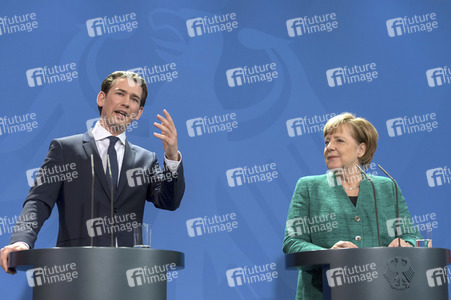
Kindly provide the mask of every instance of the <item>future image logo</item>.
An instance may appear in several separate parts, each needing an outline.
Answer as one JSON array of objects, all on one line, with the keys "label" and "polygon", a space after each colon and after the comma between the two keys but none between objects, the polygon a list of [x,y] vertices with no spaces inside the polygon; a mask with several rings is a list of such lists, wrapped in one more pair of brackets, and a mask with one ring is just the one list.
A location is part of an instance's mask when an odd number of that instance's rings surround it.
[{"label": "future image logo", "polygon": [[451,84],[451,71],[449,67],[448,66],[444,66],[444,67],[435,68],[427,70],[426,73],[427,80],[429,88],[430,87],[434,87],[441,86],[445,84]]},{"label": "future image logo", "polygon": [[293,37],[300,36],[308,34],[312,34],[325,31],[330,32],[338,28],[338,21],[336,21],[336,13],[329,13],[322,15],[315,15],[310,17],[306,16],[297,18],[290,19],[286,21],[286,25],[289,37]]},{"label": "future image logo", "polygon": [[245,182],[244,176],[244,172],[243,168],[233,168],[235,169],[230,169],[226,171],[226,173],[228,184],[231,187],[240,186],[244,184]]},{"label": "future image logo", "polygon": [[326,271],[327,283],[332,288],[344,285],[362,282],[372,282],[373,280],[378,278],[378,274],[375,263],[369,263],[371,264],[357,265],[340,267],[331,269]]},{"label": "future image logo", "polygon": [[395,119],[390,119],[386,121],[387,131],[388,129],[388,135],[391,137],[399,136],[403,134],[404,130],[404,122],[402,118],[393,118]]},{"label": "future image logo", "polygon": [[227,282],[228,282],[229,287],[234,287],[243,285],[245,281],[244,280],[244,270],[241,268],[237,268],[233,269],[230,269],[226,271]]},{"label": "future image logo", "polygon": [[190,137],[194,137],[211,134],[223,132],[230,132],[233,130],[238,128],[238,123],[236,113],[230,113],[222,115],[207,116],[190,119],[186,121],[187,130]]},{"label": "future image logo", "polygon": [[48,166],[46,165],[40,168],[36,168],[27,170],[26,173],[28,184],[31,187],[35,187],[39,186],[43,184],[51,184],[61,182],[65,182],[69,183],[78,178],[78,173],[76,163],[66,163],[68,164]]},{"label": "future image logo", "polygon": [[87,120],[86,123],[87,130],[89,131],[93,129],[97,121],[98,122],[100,119],[100,117],[96,118],[95,118]]},{"label": "future image logo", "polygon": [[345,83],[344,75],[343,77],[344,72],[343,68],[334,68],[326,71],[327,81],[328,79],[328,85],[331,87],[340,86],[344,84]]},{"label": "future image logo", "polygon": [[28,283],[30,287],[35,287],[40,286],[44,284],[44,273],[42,268],[35,268],[30,270],[29,270],[26,272],[27,278]]},{"label": "future image logo", "polygon": [[278,178],[278,174],[275,163],[269,163],[267,164],[259,165],[255,165],[251,167],[246,166],[227,170],[226,175],[228,184],[230,187],[234,187],[241,186],[245,184],[251,184],[259,182],[270,182],[274,179]]},{"label": "future image logo", "polygon": [[229,87],[241,86],[242,85],[245,83],[244,74],[244,69],[242,68],[233,68],[235,69],[230,69],[226,71],[226,75]]},{"label": "future image logo", "polygon": [[298,217],[300,218],[295,218],[287,220],[286,224],[286,228],[288,235],[292,237],[299,236],[300,236],[307,231],[306,229],[308,226],[302,217]]},{"label": "future image logo", "polygon": [[309,217],[303,217],[295,218],[287,220],[286,225],[286,231],[289,236],[293,237],[300,236],[304,234],[310,234],[320,232],[330,232],[333,230],[338,228],[338,221],[336,221],[336,213],[332,213],[330,214],[320,215],[316,215]]},{"label": "future image logo", "polygon": [[188,229],[188,234],[190,237],[201,236],[205,230],[203,229],[204,227],[204,222],[202,218],[193,218],[195,219],[190,219],[186,221],[187,231]]},{"label": "future image logo", "polygon": [[288,132],[289,137],[301,136],[303,132],[302,128],[304,125],[303,119],[301,118],[294,118],[286,121],[286,125]]},{"label": "future image logo", "polygon": [[188,34],[191,37],[201,36],[205,32],[204,27],[204,22],[202,18],[194,18],[186,21],[186,23]]},{"label": "future image logo", "polygon": [[159,65],[145,66],[133,68],[128,70],[129,72],[133,72],[139,75],[145,80],[148,85],[152,84],[163,83],[170,83],[179,77],[178,71],[177,70],[177,66],[175,62],[171,62],[173,63],[168,63]]},{"label": "future image logo", "polygon": [[151,172],[147,172],[147,169],[141,168],[136,168],[128,170],[127,171],[126,173],[128,184],[131,187],[140,186],[146,183],[148,183],[146,179],[149,176],[151,176]]},{"label": "future image logo", "polygon": [[29,87],[34,87],[41,86],[45,84],[53,84],[63,82],[72,82],[72,80],[78,78],[77,66],[75,62],[59,65],[55,65],[51,67],[45,66],[26,70],[26,74],[27,80]]},{"label": "future image logo", "polygon": [[[99,117],[96,118],[93,118],[86,121],[86,127],[89,135],[90,134],[92,137],[92,130],[95,126],[96,123],[102,119]],[[121,128],[123,127],[127,133],[129,133],[138,128],[139,125],[137,120],[133,120],[125,129],[125,126],[121,126]]]},{"label": "future image logo", "polygon": [[170,282],[179,276],[176,270],[176,263],[169,263],[171,264],[159,265],[153,265],[152,267],[146,266],[130,269],[126,270],[125,274],[127,279],[128,286],[133,288],[141,286],[145,284],[149,284],[165,282]]},{"label": "future image logo", "polygon": [[30,69],[26,71],[26,73],[28,84],[31,87],[40,86],[44,84],[44,70],[41,68],[37,68],[33,69]]},{"label": "future image logo", "polygon": [[451,170],[446,166],[442,167],[440,167],[432,169],[427,170],[426,173],[427,180],[429,187],[436,187],[441,186],[445,184],[451,184]]},{"label": "future image logo", "polygon": [[427,114],[408,116],[394,118],[386,121],[386,125],[389,137],[394,137],[401,136],[405,134],[412,134],[424,132],[430,132],[433,130],[438,128],[437,113],[427,113]]},{"label": "future image logo", "polygon": [[21,115],[7,116],[0,117],[0,136],[5,135],[18,133],[25,132],[30,132],[38,127],[38,122],[36,117],[36,113],[29,113]]},{"label": "future image logo", "polygon": [[[362,174],[359,172],[355,172],[353,168],[343,167],[345,168],[335,168],[327,170],[326,175],[329,187],[333,187],[342,186],[342,181],[339,179],[344,177],[348,178],[348,184],[358,185],[361,180],[367,180],[366,176],[362,179]],[[378,175],[376,163],[371,163],[363,166],[362,167],[369,178],[371,178]]]},{"label": "future image logo", "polygon": [[[328,170],[327,169],[326,176],[328,181],[328,185],[331,187],[342,186],[342,184],[341,180],[339,180],[338,176],[334,175],[337,174],[344,174],[345,172],[344,168],[336,168]],[[362,176],[359,176],[359,181],[361,177]]]},{"label": "future image logo", "polygon": [[278,278],[277,266],[275,262],[265,264],[249,266],[240,267],[232,269],[228,269],[226,272],[226,276],[229,287],[233,288],[256,283],[265,282],[270,282],[273,280]]},{"label": "future image logo", "polygon": [[0,218],[0,235],[5,234],[11,235],[11,234],[20,232],[22,233],[27,232],[31,232],[37,228],[38,228],[37,216],[35,212],[31,213],[22,214],[19,216],[15,215],[11,217],[5,216]]},{"label": "future image logo", "polygon": [[391,219],[386,221],[387,228],[389,236],[392,237],[398,236],[402,235],[403,231],[401,228],[401,225],[404,229],[404,220],[401,218],[394,218],[396,219]]},{"label": "future image logo", "polygon": [[38,23],[36,17],[36,13],[29,13],[21,15],[7,16],[0,17],[0,36],[4,35],[13,34],[21,32],[30,32],[38,28]]},{"label": "future image logo", "polygon": [[334,112],[329,114],[321,115],[307,116],[296,118],[290,119],[286,121],[286,125],[289,137],[293,137],[305,135],[305,134],[322,133],[324,127],[328,120],[336,115]]},{"label": "future image logo", "polygon": [[326,71],[327,80],[329,87],[335,87],[363,82],[371,82],[378,77],[378,73],[376,67],[376,62],[360,65],[348,66],[333,68]]},{"label": "future image logo", "polygon": [[145,283],[144,274],[144,269],[142,268],[137,268],[133,269],[130,269],[126,271],[126,273],[128,284],[131,287],[140,286],[144,284]]},{"label": "future image logo", "polygon": [[26,271],[27,280],[30,287],[39,287],[39,286],[65,282],[69,283],[78,278],[78,273],[76,263],[69,263],[62,265],[54,265],[50,267],[46,266],[42,267],[34,268]]},{"label": "future image logo", "polygon": [[30,169],[26,171],[26,175],[28,184],[30,187],[42,185],[42,179],[41,179],[38,177],[37,176],[40,169],[41,168],[33,168],[35,169]]},{"label": "future image logo", "polygon": [[399,17],[386,20],[386,26],[389,37],[396,37],[401,36],[407,34],[412,34],[420,32],[430,32],[433,30],[438,28],[438,24],[435,12],[422,15],[415,15],[411,17],[404,16],[403,18]]},{"label": "future image logo", "polygon": [[277,64],[272,62],[272,63],[263,64],[261,65],[247,66],[230,69],[226,71],[226,76],[229,87],[237,87],[250,84],[254,84],[262,82],[271,82],[278,77]]},{"label": "future image logo", "polygon": [[395,218],[387,220],[386,223],[388,234],[390,237],[394,237],[403,235],[404,234],[415,234],[416,230],[414,226],[414,222],[409,217],[406,217],[402,218]]},{"label": "future image logo", "polygon": [[151,168],[140,168],[140,167],[127,170],[126,172],[127,182],[130,187],[138,187],[144,185],[156,183],[164,181],[170,182],[177,179],[179,173],[170,171],[167,165],[165,165],[162,171],[159,165],[155,165]]},{"label": "future image logo", "polygon": [[105,30],[104,29],[104,22],[102,18],[94,18],[86,21],[87,31],[88,29],[88,35],[91,37],[99,36],[102,35]]},{"label": "future image logo", "polygon": [[448,283],[448,269],[446,265],[445,267],[441,267],[427,270],[426,273],[427,280],[429,287],[436,287],[449,284]]},{"label": "future image logo", "polygon": [[328,283],[330,287],[340,286],[344,284],[345,282],[344,272],[343,268],[334,268],[336,269],[331,269],[326,272],[327,278]]},{"label": "future image logo", "polygon": [[88,235],[91,237],[100,236],[104,234],[105,233],[103,229],[105,226],[105,225],[102,218],[94,218],[96,219],[91,219],[86,221],[87,228],[88,232]]},{"label": "future image logo", "polygon": [[230,32],[233,30],[238,28],[238,23],[236,13],[230,13],[226,14],[220,15],[215,15],[211,17],[206,16],[189,19],[186,22],[187,31],[189,37],[196,37],[204,35],[213,34],[223,32]]},{"label": "future image logo", "polygon": [[221,215],[215,215],[211,217],[207,217],[201,218],[200,217],[187,220],[186,223],[187,230],[190,237],[194,237],[201,236],[205,234],[210,234],[222,232],[230,232],[238,228],[238,223],[236,213],[228,213]]},{"label": "future image logo", "polygon": [[122,32],[130,32],[138,28],[138,24],[135,12],[121,15],[115,15],[111,17],[101,17],[89,19],[86,22],[86,26],[89,37],[94,37],[101,36],[104,34],[112,34]]},{"label": "future image logo", "polygon": [[187,131],[188,129],[188,135],[191,137],[200,136],[206,131],[204,128],[204,122],[203,118],[194,118],[186,121]]},{"label": "future image logo", "polygon": [[135,213],[129,213],[131,214],[116,215],[112,218],[107,217],[90,219],[86,221],[87,232],[90,237],[96,237],[101,236],[105,234],[109,234],[121,232],[131,232],[140,226]]},{"label": "future image logo", "polygon": [[386,23],[388,34],[391,37],[399,36],[403,34],[404,30],[403,29],[403,19],[401,18],[393,18],[395,19],[390,19],[386,21]]}]

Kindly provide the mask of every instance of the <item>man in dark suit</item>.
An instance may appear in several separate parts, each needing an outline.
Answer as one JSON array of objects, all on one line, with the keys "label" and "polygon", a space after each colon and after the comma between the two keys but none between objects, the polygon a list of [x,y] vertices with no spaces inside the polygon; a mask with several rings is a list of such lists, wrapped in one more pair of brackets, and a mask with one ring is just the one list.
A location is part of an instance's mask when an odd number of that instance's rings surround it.
[{"label": "man in dark suit", "polygon": [[[125,130],[132,121],[139,119],[143,111],[147,95],[147,87],[145,81],[136,73],[119,71],[111,74],[104,80],[97,98],[97,102],[101,117],[92,130],[87,133],[53,140],[50,145],[48,154],[25,201],[21,215],[17,223],[9,245],[1,249],[1,266],[7,273],[14,274],[15,270],[7,269],[7,259],[10,252],[24,250],[33,248],[39,231],[45,221],[50,215],[56,202],[59,214],[59,231],[57,241],[57,247],[84,246],[94,245],[99,246],[133,246],[133,231],[142,223],[145,201],[153,202],[154,206],[161,209],[174,210],[179,207],[185,188],[181,155],[177,146],[177,133],[171,115],[164,109],[164,116],[156,115],[161,123],[153,123],[161,132],[153,135],[162,140],[165,153],[163,171],[159,166],[155,153],[149,151],[129,143],[125,136]],[[91,204],[92,182],[94,182],[94,205]],[[74,174],[78,177],[69,179],[68,174]]]}]

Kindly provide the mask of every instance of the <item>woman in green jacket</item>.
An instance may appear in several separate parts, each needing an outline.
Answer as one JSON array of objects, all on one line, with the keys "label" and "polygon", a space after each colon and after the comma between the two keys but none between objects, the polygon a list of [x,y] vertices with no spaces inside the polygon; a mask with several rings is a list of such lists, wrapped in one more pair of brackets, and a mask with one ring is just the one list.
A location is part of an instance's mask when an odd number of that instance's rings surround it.
[{"label": "woman in green jacket", "polygon": [[[371,123],[362,118],[357,118],[349,113],[344,113],[329,119],[324,128],[324,135],[325,141],[324,156],[326,165],[330,172],[324,175],[302,177],[297,183],[291,202],[288,214],[283,249],[284,253],[290,253],[313,250],[370,247],[379,247],[376,223],[374,199],[371,183],[365,177],[356,165],[365,167],[369,165],[377,148],[378,133]],[[396,214],[396,196],[393,182],[388,178],[376,176],[371,176],[376,191],[378,202],[378,211],[381,246],[390,247],[397,247],[399,242],[404,247],[413,247],[418,236],[412,223],[405,200],[398,188],[399,206],[399,221]],[[300,271],[296,299],[305,299],[309,300],[322,299],[322,279],[321,270],[310,272]],[[398,242],[396,230],[400,230],[401,238]]]}]

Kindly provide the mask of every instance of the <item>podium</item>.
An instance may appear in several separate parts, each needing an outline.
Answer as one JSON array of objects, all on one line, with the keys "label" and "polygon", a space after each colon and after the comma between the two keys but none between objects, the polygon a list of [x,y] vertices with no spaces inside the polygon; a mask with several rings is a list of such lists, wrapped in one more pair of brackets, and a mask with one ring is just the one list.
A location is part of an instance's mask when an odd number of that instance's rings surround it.
[{"label": "podium", "polygon": [[345,299],[386,300],[396,300],[400,299],[419,300],[429,299],[440,300],[448,300],[447,264],[451,263],[449,249],[435,248],[378,248],[371,248],[324,250],[310,251],[287,254],[285,258],[285,269],[303,270],[322,277],[323,299],[341,300]]},{"label": "podium", "polygon": [[10,253],[9,268],[15,268],[19,271],[26,271],[28,283],[33,289],[33,300],[63,299],[67,300],[106,299],[112,300],[135,299],[165,300],[167,296],[167,282],[176,280],[177,270],[184,268],[184,253],[174,251],[140,248],[83,247],[66,247],[64,248],[36,249]]}]

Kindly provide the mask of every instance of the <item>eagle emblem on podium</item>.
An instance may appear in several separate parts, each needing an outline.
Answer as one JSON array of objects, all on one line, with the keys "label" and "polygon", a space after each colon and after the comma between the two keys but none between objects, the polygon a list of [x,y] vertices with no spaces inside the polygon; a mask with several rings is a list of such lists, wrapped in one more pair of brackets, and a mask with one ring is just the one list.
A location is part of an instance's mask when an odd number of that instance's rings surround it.
[{"label": "eagle emblem on podium", "polygon": [[384,276],[392,288],[398,290],[403,290],[409,288],[414,278],[415,272],[410,263],[409,258],[405,257],[396,256],[388,261],[386,270]]}]

